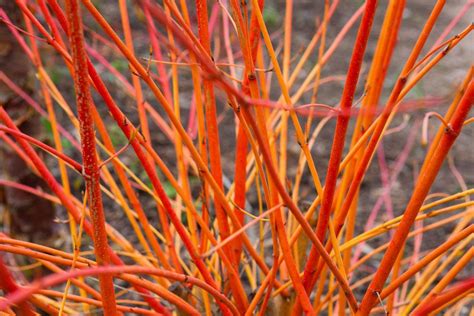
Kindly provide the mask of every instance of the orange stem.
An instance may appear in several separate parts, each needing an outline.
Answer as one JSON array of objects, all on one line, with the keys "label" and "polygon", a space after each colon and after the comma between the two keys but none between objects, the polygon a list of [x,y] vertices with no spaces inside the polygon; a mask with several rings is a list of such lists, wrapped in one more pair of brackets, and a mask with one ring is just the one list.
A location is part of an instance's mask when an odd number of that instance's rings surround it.
[{"label": "orange stem", "polygon": [[462,129],[463,123],[469,112],[474,101],[474,80],[471,81],[453,116],[449,122],[449,128],[446,129],[430,160],[425,160],[424,166],[417,182],[411,198],[404,213],[403,217],[395,233],[375,275],[365,294],[357,315],[365,315],[369,314],[377,299],[376,292],[380,293],[385,282],[393,266],[401,248],[404,244],[410,229],[439,171],[444,160]]},{"label": "orange stem", "polygon": [[456,244],[469,236],[474,233],[474,225],[469,226],[461,231],[444,243],[431,252],[406,271],[401,275],[390,283],[380,294],[381,298],[383,299],[392,293],[415,274],[428,264],[438,257],[444,254],[448,249],[452,247]]}]

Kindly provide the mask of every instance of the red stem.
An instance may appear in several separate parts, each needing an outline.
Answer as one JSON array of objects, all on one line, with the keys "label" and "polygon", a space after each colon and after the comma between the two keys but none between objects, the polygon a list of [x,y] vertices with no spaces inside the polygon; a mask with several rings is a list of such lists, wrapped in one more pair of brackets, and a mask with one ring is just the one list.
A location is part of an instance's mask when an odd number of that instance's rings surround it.
[{"label": "red stem", "polygon": [[[103,209],[100,182],[100,172],[98,165],[96,150],[94,126],[92,114],[92,99],[89,88],[89,75],[87,69],[87,59],[85,50],[81,12],[77,0],[70,0],[66,2],[66,10],[70,25],[70,32],[69,37],[74,68],[74,84],[76,92],[76,99],[78,111],[78,117],[80,124],[80,130],[84,175],[86,179],[86,188],[88,195],[88,202],[90,207],[93,230],[94,250],[96,256],[96,260],[99,265],[107,265],[111,263],[110,255],[108,251],[108,247],[107,234],[105,228],[105,218]],[[114,288],[112,275],[104,274],[99,276],[99,281],[103,304],[104,314],[113,316],[117,314]]]},{"label": "red stem", "polygon": [[[362,19],[354,46],[353,53],[349,67],[343,93],[341,99],[341,115],[338,116],[326,178],[323,194],[321,208],[318,219],[316,230],[316,235],[321,242],[324,242],[327,229],[339,171],[339,167],[345,142],[345,138],[348,126],[350,116],[344,113],[349,112],[351,108],[366,47],[376,9],[377,0],[367,1],[363,18]],[[312,279],[317,266],[316,263],[319,257],[319,255],[315,247],[313,246],[306,264],[303,276],[303,283],[307,292],[310,293],[312,288]]]},{"label": "red stem", "polygon": [[0,125],[0,131],[8,133],[13,135],[16,137],[20,137],[37,146],[55,156],[74,168],[77,172],[82,173],[83,169],[82,165],[66,155],[49,146],[30,136],[16,130]]},{"label": "red stem", "polygon": [[[82,269],[70,270],[63,273],[58,273],[47,276],[25,288],[21,289],[10,295],[4,301],[0,302],[0,310],[1,310],[12,304],[17,304],[24,301],[41,289],[48,288],[74,278],[96,275],[107,274],[113,274],[125,276],[124,274],[134,274],[132,275],[143,274],[154,275],[166,278],[186,284],[187,283],[194,285],[210,293],[217,301],[221,301],[231,310],[234,315],[238,315],[236,308],[231,301],[217,290],[205,282],[199,279],[194,277],[165,270],[150,267],[134,266],[105,266],[101,267],[95,267]],[[188,313],[196,315],[195,309],[187,309]],[[179,307],[184,307],[184,304]]]},{"label": "red stem", "polygon": [[[235,187],[234,198],[234,202],[238,207],[245,208],[246,194],[247,190],[246,185],[247,153],[247,149],[249,141],[242,125],[239,123],[238,128],[236,144],[235,169],[234,178]],[[250,38],[249,38],[252,60],[252,64],[255,64],[256,56],[258,51],[260,35],[260,30],[256,16],[252,12],[250,26]],[[248,76],[243,75],[242,91],[250,97],[249,82]],[[236,259],[240,258],[242,250],[242,241],[236,240],[234,247]],[[244,214],[236,210],[237,216],[242,226],[244,223]],[[263,10],[264,0],[259,0],[259,6],[262,11]],[[247,74],[249,70],[244,68],[243,74]],[[238,229],[234,228],[234,232]]]},{"label": "red stem", "polygon": [[454,300],[458,300],[469,293],[473,292],[474,288],[474,277],[459,282],[448,290],[444,291],[436,296],[431,300],[425,304],[420,306],[413,311],[411,315],[416,316],[420,316],[427,315],[435,311],[439,308]]},{"label": "red stem", "polygon": [[[206,123],[208,139],[209,154],[211,173],[220,189],[223,189],[221,159],[219,133],[217,119],[215,93],[212,81],[203,77],[203,84],[205,100],[205,107]],[[209,35],[207,0],[196,0],[196,4],[198,24],[199,39],[207,53],[211,56],[211,51]],[[231,233],[226,213],[221,204],[217,196],[214,199],[215,211],[220,235],[222,239],[227,239]],[[236,280],[229,284],[240,311],[244,313],[248,306],[248,301],[246,296],[234,282],[240,282],[240,280]],[[236,243],[232,241],[231,245],[223,248],[229,259],[238,268],[241,256],[236,257],[234,251],[235,247],[233,247]]]},{"label": "red stem", "polygon": [[[221,190],[223,189],[221,159],[219,139],[219,134],[217,122],[216,105],[215,101],[214,88],[212,82],[204,77],[203,84],[205,103],[206,126],[207,130],[210,165],[210,170],[212,175]],[[208,26],[208,20],[207,1],[203,0],[196,0],[196,8],[197,14],[199,39],[206,52],[211,56]],[[215,208],[215,212],[219,229],[219,233],[222,239],[228,238],[230,231],[229,225],[226,214],[221,205],[220,201],[215,196],[214,200]],[[234,256],[229,247],[224,247],[225,251],[231,261],[235,263]]]},{"label": "red stem", "polygon": [[[6,265],[4,263],[0,252],[0,289],[6,294],[13,293],[22,288],[17,285]],[[18,304],[18,311],[20,315],[30,316],[31,315],[35,315],[37,314],[33,311],[33,307],[27,302],[24,301]]]}]

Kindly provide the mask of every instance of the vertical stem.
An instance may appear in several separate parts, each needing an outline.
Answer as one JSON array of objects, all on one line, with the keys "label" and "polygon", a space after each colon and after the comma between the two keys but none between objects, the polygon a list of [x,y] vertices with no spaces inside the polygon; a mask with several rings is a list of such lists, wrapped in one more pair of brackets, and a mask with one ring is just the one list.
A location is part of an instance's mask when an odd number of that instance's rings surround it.
[{"label": "vertical stem", "polygon": [[[321,242],[324,242],[334,195],[339,168],[345,141],[345,137],[347,130],[350,116],[346,113],[351,108],[366,47],[376,9],[377,0],[367,1],[363,18],[360,25],[347,75],[346,83],[344,89],[341,99],[341,110],[342,114],[338,117],[334,134],[333,144],[330,157],[323,194],[322,204],[318,219],[316,230],[316,235]],[[305,269],[303,277],[303,282],[308,293],[312,290],[311,281],[317,266],[315,263],[318,259],[318,253],[313,245]]]},{"label": "vertical stem", "polygon": [[[95,143],[95,136],[92,112],[91,109],[92,99],[89,88],[89,80],[87,68],[87,59],[85,49],[80,8],[77,0],[68,0],[66,4],[67,15],[70,22],[70,40],[74,69],[75,73],[74,78],[74,84],[76,92],[76,101],[78,109],[78,116],[80,124],[80,130],[84,175],[86,179],[86,189],[88,193],[88,200],[90,207],[93,228],[94,249],[98,265],[106,265],[110,264],[110,260],[102,201],[100,185],[100,171],[98,167],[97,157]],[[100,285],[104,310],[104,315],[117,315],[113,279],[111,275],[104,274],[99,276]]]},{"label": "vertical stem", "polygon": [[[182,186],[187,198],[191,197],[189,185],[189,181],[187,175],[187,164],[184,158],[183,145],[182,139],[176,128],[173,128],[174,134],[174,145],[176,153],[177,168],[180,184]],[[169,53],[170,62],[172,62],[171,69],[172,97],[172,103],[175,115],[178,120],[181,120],[180,100],[179,93],[179,80],[177,67],[174,63],[178,59],[175,52],[172,48]],[[191,213],[190,208],[185,208],[190,234],[194,243],[197,244],[197,235],[196,222]],[[175,47],[175,41],[174,36],[169,27],[167,27],[168,40],[170,47]],[[178,194],[177,201],[177,213],[180,214],[182,209],[182,205]],[[169,15],[170,4],[165,4],[165,10]]]},{"label": "vertical stem", "polygon": [[[248,144],[249,142],[245,133],[242,122],[238,126],[236,145],[234,182],[235,186],[234,201],[238,207],[244,208],[245,204],[247,188],[246,187],[247,151]],[[242,91],[248,95],[254,94],[254,97],[258,96],[258,89],[255,80],[249,80],[249,78],[246,74],[255,70],[255,64],[256,58],[259,48],[259,32],[258,23],[254,13],[252,13],[250,23],[249,47],[250,52],[243,55],[245,64],[245,68],[243,72],[243,78]],[[236,260],[241,257],[242,247],[242,242],[237,240],[234,246],[234,249]],[[244,218],[242,212],[236,212],[240,222],[243,226]],[[260,8],[263,8],[264,1],[260,0],[259,3]],[[236,226],[233,230],[237,230]],[[234,12],[234,15],[239,13]]]},{"label": "vertical stem", "polygon": [[[293,0],[286,0],[284,32],[283,55],[283,70],[283,79],[287,84],[289,75],[290,67],[291,41],[292,30],[293,8]],[[279,153],[279,171],[281,181],[286,181],[287,167],[287,156],[288,134],[288,123],[289,113],[285,110],[281,115],[281,125]],[[283,268],[282,273],[283,277],[285,277],[285,272]]]},{"label": "vertical stem", "polygon": [[[205,111],[207,127],[209,154],[211,169],[211,173],[220,188],[223,189],[222,174],[222,170],[220,158],[220,154],[219,135],[217,123],[216,105],[215,101],[213,84],[210,80],[204,79],[203,82],[205,102]],[[208,25],[207,1],[197,0],[196,5],[198,24],[199,38],[207,53],[211,55]],[[215,211],[221,237],[224,239],[228,237],[230,232],[227,218],[219,200],[215,199]],[[226,251],[232,260],[233,257],[230,251]]]},{"label": "vertical stem", "polygon": [[[219,132],[217,122],[216,103],[213,84],[211,80],[203,79],[204,96],[205,104],[205,114],[206,118],[209,152],[209,156],[211,169],[211,173],[219,188],[223,190],[222,173]],[[207,1],[203,0],[196,0],[199,38],[206,52],[211,56],[211,50],[208,26],[208,18]],[[220,235],[223,240],[230,235],[230,228],[226,213],[217,197],[215,197],[214,201],[216,217]],[[229,285],[241,311],[244,311],[248,305],[247,297],[240,291],[240,287],[232,281]],[[225,253],[237,268],[240,262],[239,258],[235,258],[235,254],[232,247],[236,243],[234,242],[229,246],[224,248]],[[238,282],[241,280],[234,280]]]},{"label": "vertical stem", "polygon": [[[403,94],[403,88],[407,82],[407,78],[419,55],[445,3],[445,0],[438,0],[419,37],[393,89],[387,104],[377,122],[371,125],[375,128],[365,151],[363,152],[354,172],[353,180],[350,185],[343,203],[339,211],[336,223],[336,232],[341,229],[354,198],[359,190],[359,186],[364,176],[366,170],[372,158],[386,125],[390,118],[394,109],[397,105],[401,95]],[[370,135],[368,129],[364,134]]]},{"label": "vertical stem", "polygon": [[[377,123],[372,125],[375,129],[365,151],[360,159],[360,163],[358,163],[351,183],[347,194],[337,216],[335,224],[337,234],[341,230],[347,215],[347,213],[355,198],[367,167],[372,158],[373,154],[382,134],[385,129],[385,125],[392,115],[392,111],[397,104],[400,97],[403,93],[403,88],[407,82],[407,77],[415,63],[445,3],[445,0],[438,0],[419,37],[393,89],[387,105],[384,110],[381,116],[377,119]],[[317,270],[320,271],[321,264],[318,264]],[[364,134],[370,135],[368,129]],[[316,281],[313,277],[312,284]],[[320,273],[316,271],[315,276]],[[415,79],[411,80],[416,82]]]},{"label": "vertical stem", "polygon": [[[168,261],[164,259],[164,254],[159,245],[155,235],[151,232],[150,226],[140,202],[129,181],[121,165],[114,159],[112,162],[118,177],[130,201],[134,211],[136,212],[145,232],[147,238],[157,257],[163,265],[164,268],[170,268]],[[116,153],[110,137],[101,118],[94,107],[92,114],[94,118],[95,126],[101,137],[105,146],[111,153]],[[50,4],[65,32],[69,34],[69,26],[61,9],[57,3],[50,0],[49,4]],[[47,10],[45,3],[43,7],[42,5],[43,12],[50,28],[54,30],[56,26],[51,16]],[[141,232],[137,231],[138,238],[144,241],[144,238],[140,238]],[[149,248],[146,242],[142,242],[145,249]],[[59,39],[57,30],[55,34],[55,39]],[[176,268],[180,268],[180,265],[175,265]],[[59,43],[63,47],[66,45]],[[136,227],[132,222],[132,227]],[[43,4],[44,0],[41,1]]]}]

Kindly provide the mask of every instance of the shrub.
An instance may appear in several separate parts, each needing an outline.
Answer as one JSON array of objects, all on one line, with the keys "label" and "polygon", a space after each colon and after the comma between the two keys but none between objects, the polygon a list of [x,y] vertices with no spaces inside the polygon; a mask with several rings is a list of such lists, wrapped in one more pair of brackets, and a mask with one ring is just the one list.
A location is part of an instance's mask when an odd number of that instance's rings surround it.
[{"label": "shrub", "polygon": [[[7,65],[0,74],[2,85],[41,116],[50,136],[48,142],[19,128],[19,119],[12,116],[12,97],[0,109],[2,143],[24,161],[25,167],[47,184],[49,192],[13,179],[0,179],[1,187],[25,192],[56,204],[68,213],[68,219],[53,224],[64,229],[63,246],[36,239],[28,242],[6,232],[0,236],[1,311],[28,315],[38,310],[53,314],[155,314],[348,314],[367,315],[372,311],[416,315],[464,309],[472,295],[474,279],[463,272],[472,259],[472,174],[466,173],[474,155],[466,140],[454,145],[473,121],[468,117],[474,98],[473,66],[463,61],[466,73],[453,95],[422,88],[422,78],[438,87],[457,78],[449,70],[436,73],[453,51],[468,45],[472,24],[454,33],[473,3],[469,0],[453,18],[444,18],[445,0],[417,8],[428,17],[414,27],[404,27],[405,0],[385,3],[369,0],[351,11],[354,5],[325,0],[304,12],[309,5],[286,0],[284,7],[272,2],[268,12],[263,1],[164,1],[142,0],[96,1],[16,0],[16,6],[2,4],[1,15],[7,51],[14,46],[17,52],[9,60],[19,59],[34,70],[37,91],[24,91]],[[397,182],[401,173],[409,173],[410,167],[416,175],[413,184]],[[450,154],[452,150],[467,163],[458,171]],[[33,203],[28,204],[39,219],[47,215]],[[422,164],[418,172],[410,164],[409,157]],[[21,257],[28,257],[27,266],[17,266]],[[24,20],[10,18],[15,9]],[[40,157],[39,150],[49,153],[53,158]],[[315,30],[306,22],[315,19]]]}]

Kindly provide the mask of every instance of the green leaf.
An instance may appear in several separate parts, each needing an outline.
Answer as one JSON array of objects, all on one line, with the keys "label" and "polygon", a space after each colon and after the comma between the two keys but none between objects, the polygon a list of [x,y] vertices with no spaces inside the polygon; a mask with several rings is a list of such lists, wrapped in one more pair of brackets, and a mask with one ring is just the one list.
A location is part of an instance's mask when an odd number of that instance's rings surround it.
[{"label": "green leaf", "polygon": [[52,139],[52,127],[50,121],[46,118],[41,116],[40,121],[44,131],[47,135],[48,138]]},{"label": "green leaf", "polygon": [[263,16],[265,23],[267,27],[274,27],[278,26],[281,19],[281,17],[278,11],[274,8],[270,6],[269,6],[264,9]]},{"label": "green leaf", "polygon": [[169,198],[175,198],[177,194],[175,188],[170,184],[172,183],[165,181],[167,182],[162,182],[162,183],[164,190]]},{"label": "green leaf", "polygon": [[128,62],[122,59],[116,59],[112,61],[111,64],[114,68],[120,72],[125,72],[128,68]]}]

